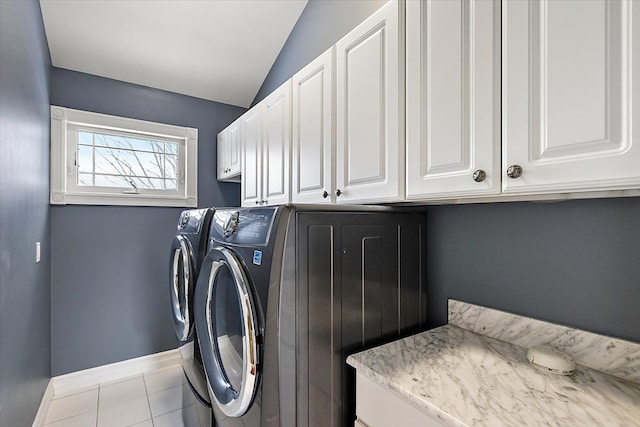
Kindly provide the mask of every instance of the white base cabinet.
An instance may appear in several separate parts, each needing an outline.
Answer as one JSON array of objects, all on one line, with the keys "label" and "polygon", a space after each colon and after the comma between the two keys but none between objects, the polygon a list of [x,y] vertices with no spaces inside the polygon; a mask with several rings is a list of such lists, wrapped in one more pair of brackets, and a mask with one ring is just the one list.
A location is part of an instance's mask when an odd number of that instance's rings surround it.
[{"label": "white base cabinet", "polygon": [[569,191],[640,188],[640,36],[640,2],[627,0],[534,0],[530,1],[502,1],[503,130],[502,140],[503,154],[502,188],[504,193],[549,193]]},{"label": "white base cabinet", "polygon": [[361,374],[356,374],[356,411],[357,419],[354,425],[356,427],[387,427],[391,426],[414,427],[445,427],[440,421],[408,403],[398,395],[384,388],[367,377]]}]

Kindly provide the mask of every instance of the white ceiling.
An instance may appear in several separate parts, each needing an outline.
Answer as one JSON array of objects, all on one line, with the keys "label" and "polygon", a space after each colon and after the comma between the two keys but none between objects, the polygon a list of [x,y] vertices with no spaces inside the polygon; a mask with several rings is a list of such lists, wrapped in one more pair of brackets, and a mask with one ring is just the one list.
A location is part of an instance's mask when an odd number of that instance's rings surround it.
[{"label": "white ceiling", "polygon": [[152,87],[224,103],[246,107],[250,105],[306,4],[307,0],[46,0],[40,0],[46,33],[54,66]]}]

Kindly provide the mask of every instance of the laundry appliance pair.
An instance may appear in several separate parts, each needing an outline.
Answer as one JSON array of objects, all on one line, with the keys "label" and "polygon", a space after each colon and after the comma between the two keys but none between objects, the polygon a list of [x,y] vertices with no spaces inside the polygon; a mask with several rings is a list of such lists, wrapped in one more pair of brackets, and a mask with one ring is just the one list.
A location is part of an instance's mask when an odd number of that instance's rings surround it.
[{"label": "laundry appliance pair", "polygon": [[278,207],[216,209],[212,215],[205,256],[200,267],[192,305],[197,345],[200,351],[205,381],[216,425],[223,427],[320,427],[353,425],[355,418],[355,375],[344,361],[349,354],[423,329],[426,321],[425,254],[425,214],[421,211],[384,207],[335,207],[287,205]]}]

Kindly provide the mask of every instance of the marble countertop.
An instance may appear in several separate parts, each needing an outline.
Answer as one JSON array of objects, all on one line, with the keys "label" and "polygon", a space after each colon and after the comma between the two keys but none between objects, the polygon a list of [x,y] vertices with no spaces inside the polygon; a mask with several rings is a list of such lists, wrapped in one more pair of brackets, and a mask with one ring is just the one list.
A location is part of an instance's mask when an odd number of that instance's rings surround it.
[{"label": "marble countertop", "polygon": [[445,425],[458,426],[640,426],[640,384],[626,380],[580,365],[573,376],[558,376],[538,370],[527,363],[526,348],[470,331],[450,324],[350,356],[346,362],[356,368],[358,373],[370,378],[382,386],[400,395],[427,414],[438,419]]}]

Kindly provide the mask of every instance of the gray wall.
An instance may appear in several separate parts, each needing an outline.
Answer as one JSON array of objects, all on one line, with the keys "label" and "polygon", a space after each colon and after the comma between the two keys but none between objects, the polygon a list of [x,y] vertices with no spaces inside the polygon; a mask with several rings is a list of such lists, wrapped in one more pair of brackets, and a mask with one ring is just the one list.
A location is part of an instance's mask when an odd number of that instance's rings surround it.
[{"label": "gray wall", "polygon": [[339,0],[309,0],[294,28],[257,94],[252,105],[260,101],[306,65],[330,47],[389,0]]},{"label": "gray wall", "polygon": [[452,298],[640,342],[640,198],[599,199],[546,203],[510,203],[429,207],[427,211],[428,246],[427,251],[429,325],[434,326],[446,323],[446,300]]},{"label": "gray wall", "polygon": [[[0,427],[19,427],[31,425],[50,376],[50,263],[48,186],[49,178],[49,80],[50,60],[38,1],[0,1],[0,408]],[[39,264],[35,263],[35,241],[42,241],[42,258]]]},{"label": "gray wall", "polygon": [[[175,348],[176,341],[171,320],[168,283],[169,268],[168,264],[169,250],[180,208],[80,206],[54,206],[51,213],[52,267],[51,293],[52,305],[52,373],[58,375]],[[199,129],[198,194],[199,206],[239,206],[240,184],[220,183],[216,180],[216,134],[246,110],[241,108],[53,67],[51,77],[51,104],[65,107],[195,128]]]},{"label": "gray wall", "polygon": [[[429,324],[434,327],[446,323],[447,298],[454,298],[629,339],[640,342],[640,199],[619,199],[575,201],[555,203],[508,203],[476,205],[426,207],[429,234],[427,260],[428,272]],[[258,102],[381,6],[384,2],[310,0],[262,86],[254,102]]]}]

